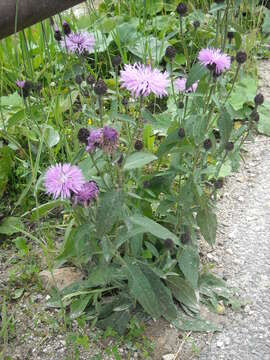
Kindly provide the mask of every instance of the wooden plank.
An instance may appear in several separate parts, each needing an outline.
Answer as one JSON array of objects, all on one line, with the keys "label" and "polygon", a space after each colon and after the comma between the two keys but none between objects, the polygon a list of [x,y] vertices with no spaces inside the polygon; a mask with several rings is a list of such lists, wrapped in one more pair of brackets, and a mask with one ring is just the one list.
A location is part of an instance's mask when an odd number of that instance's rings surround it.
[{"label": "wooden plank", "polygon": [[[0,0],[0,40],[14,33],[15,33],[15,28],[19,31],[36,23],[65,10],[85,1],[86,0]],[[17,14],[17,27],[15,27],[16,12]]]}]

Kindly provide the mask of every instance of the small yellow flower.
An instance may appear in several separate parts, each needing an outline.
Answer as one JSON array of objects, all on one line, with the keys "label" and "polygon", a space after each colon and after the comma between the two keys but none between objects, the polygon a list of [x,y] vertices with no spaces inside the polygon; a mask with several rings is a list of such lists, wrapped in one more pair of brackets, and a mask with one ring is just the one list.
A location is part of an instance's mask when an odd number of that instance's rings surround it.
[{"label": "small yellow flower", "polygon": [[91,125],[92,125],[92,119],[89,118],[88,120],[88,124]]}]

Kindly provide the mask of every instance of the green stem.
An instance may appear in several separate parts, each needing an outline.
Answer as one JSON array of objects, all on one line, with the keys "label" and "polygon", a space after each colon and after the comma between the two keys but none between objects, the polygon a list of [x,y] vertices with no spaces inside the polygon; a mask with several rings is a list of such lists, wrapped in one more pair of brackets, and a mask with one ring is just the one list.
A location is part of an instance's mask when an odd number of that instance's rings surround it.
[{"label": "green stem", "polygon": [[107,190],[109,190],[110,189],[105,180],[103,175],[98,167],[98,166],[95,159],[94,158],[93,154],[91,152],[89,153],[93,164],[97,171],[97,175],[100,176],[103,182],[103,183]]}]

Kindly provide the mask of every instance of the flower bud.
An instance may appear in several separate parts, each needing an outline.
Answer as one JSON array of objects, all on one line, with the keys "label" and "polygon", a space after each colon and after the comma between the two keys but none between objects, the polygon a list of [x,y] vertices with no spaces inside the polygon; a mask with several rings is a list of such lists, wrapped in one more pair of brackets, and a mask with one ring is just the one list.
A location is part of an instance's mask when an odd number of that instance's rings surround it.
[{"label": "flower bud", "polygon": [[263,94],[260,93],[256,95],[254,99],[255,105],[256,105],[258,106],[263,104],[264,102],[264,98]]},{"label": "flower bud", "polygon": [[184,128],[179,128],[178,133],[179,138],[182,139],[185,137],[185,132]]},{"label": "flower bud", "polygon": [[212,143],[210,139],[206,139],[203,144],[204,149],[207,151],[211,149],[212,145]]},{"label": "flower bud", "polygon": [[187,244],[190,240],[190,236],[189,232],[186,231],[185,233],[181,234],[181,237],[180,237],[182,244]]},{"label": "flower bud", "polygon": [[234,148],[234,143],[232,142],[228,142],[225,147],[226,150],[228,151],[232,151]]},{"label": "flower bud", "polygon": [[71,29],[68,23],[65,21],[62,26],[63,27],[63,31],[66,36],[67,36],[71,33]]},{"label": "flower bud", "polygon": [[105,95],[107,91],[107,87],[105,83],[102,79],[99,79],[96,83],[94,87],[94,91],[96,94],[96,95],[100,96]]},{"label": "flower bud", "polygon": [[77,135],[79,142],[83,143],[87,145],[88,143],[88,138],[90,134],[90,131],[88,129],[84,128],[80,128],[79,132],[78,130],[78,135]]},{"label": "flower bud", "polygon": [[187,15],[187,10],[188,12],[187,5],[184,3],[179,3],[176,9],[176,11],[179,15],[179,16],[183,17],[183,16]]},{"label": "flower bud", "polygon": [[166,49],[165,56],[172,62],[174,59],[176,55],[176,51],[175,47],[171,46],[168,46]]},{"label": "flower bud", "polygon": [[121,64],[122,60],[121,56],[119,55],[117,55],[113,57],[112,60],[112,65],[115,67],[117,67]]},{"label": "flower bud", "polygon": [[239,65],[243,64],[245,63],[247,59],[247,55],[246,52],[242,51],[238,51],[240,52],[237,52],[236,56],[236,60]]},{"label": "flower bud", "polygon": [[136,140],[135,144],[134,145],[135,150],[139,151],[143,149],[143,142],[140,140]]}]

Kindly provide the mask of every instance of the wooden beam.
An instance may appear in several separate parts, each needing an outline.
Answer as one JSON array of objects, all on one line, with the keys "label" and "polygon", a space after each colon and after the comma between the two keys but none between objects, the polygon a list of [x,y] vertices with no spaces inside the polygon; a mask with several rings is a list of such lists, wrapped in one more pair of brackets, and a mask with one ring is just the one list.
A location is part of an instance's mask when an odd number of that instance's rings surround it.
[{"label": "wooden beam", "polygon": [[[14,33],[15,33],[15,28],[19,31],[36,23],[65,10],[85,1],[86,0],[0,0],[0,40]],[[16,14],[17,12],[17,27],[15,27]]]}]

